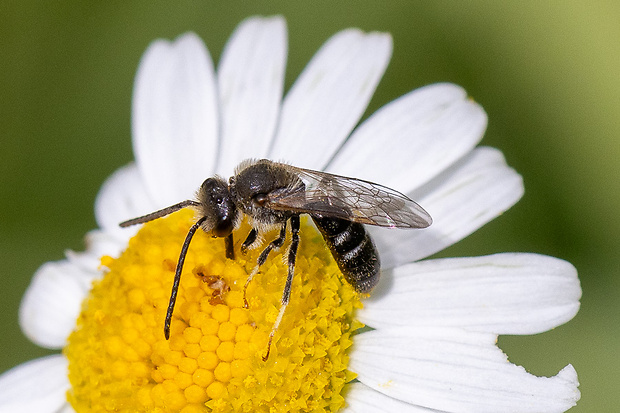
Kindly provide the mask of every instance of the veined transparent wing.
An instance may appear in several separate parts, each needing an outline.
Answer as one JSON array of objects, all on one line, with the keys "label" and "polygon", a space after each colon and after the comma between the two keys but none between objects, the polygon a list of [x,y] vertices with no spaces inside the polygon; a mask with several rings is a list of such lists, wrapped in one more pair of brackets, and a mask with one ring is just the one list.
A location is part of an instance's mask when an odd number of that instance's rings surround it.
[{"label": "veined transparent wing", "polygon": [[277,210],[286,210],[343,219],[364,224],[394,228],[425,228],[431,225],[433,219],[422,207],[402,193],[378,184],[363,180],[280,164],[285,168],[298,176],[304,183],[305,187],[290,188],[274,191],[268,195],[268,207]]}]

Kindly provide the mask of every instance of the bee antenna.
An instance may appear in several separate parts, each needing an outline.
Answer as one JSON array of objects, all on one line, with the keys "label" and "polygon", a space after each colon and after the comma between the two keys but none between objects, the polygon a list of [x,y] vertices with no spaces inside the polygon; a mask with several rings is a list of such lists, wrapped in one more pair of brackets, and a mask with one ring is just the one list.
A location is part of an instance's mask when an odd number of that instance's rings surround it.
[{"label": "bee antenna", "polygon": [[187,200],[176,204],[162,209],[142,216],[125,221],[120,223],[119,226],[124,228],[126,227],[151,221],[158,218],[165,216],[184,208],[191,206],[200,206],[199,202],[192,200]]},{"label": "bee antenna", "polygon": [[195,233],[200,226],[207,218],[206,216],[201,218],[195,223],[192,226],[189,230],[182,247],[177,265],[169,303],[166,316],[164,328],[164,334],[167,341],[170,335],[171,320],[177,296],[182,270],[187,252],[191,241]]}]

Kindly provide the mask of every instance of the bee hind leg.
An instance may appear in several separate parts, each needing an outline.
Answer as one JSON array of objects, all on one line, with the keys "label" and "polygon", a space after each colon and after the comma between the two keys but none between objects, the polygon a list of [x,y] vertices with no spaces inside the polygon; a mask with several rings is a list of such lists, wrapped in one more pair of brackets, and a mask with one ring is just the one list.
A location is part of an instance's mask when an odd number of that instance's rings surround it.
[{"label": "bee hind leg", "polygon": [[292,284],[294,273],[297,251],[299,243],[300,220],[298,215],[294,215],[291,219],[291,243],[288,256],[288,273],[281,301],[281,307],[275,322],[270,333],[266,353],[263,357],[263,362],[268,359],[273,338],[283,317],[290,298]]}]

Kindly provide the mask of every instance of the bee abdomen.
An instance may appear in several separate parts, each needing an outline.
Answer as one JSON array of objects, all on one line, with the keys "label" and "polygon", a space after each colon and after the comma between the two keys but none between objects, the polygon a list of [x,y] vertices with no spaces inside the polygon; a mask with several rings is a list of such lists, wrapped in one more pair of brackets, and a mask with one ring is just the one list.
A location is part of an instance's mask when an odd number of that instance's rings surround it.
[{"label": "bee abdomen", "polygon": [[322,234],[335,260],[347,282],[352,285],[357,292],[364,293],[370,292],[379,280],[380,262],[376,248],[372,240],[362,224],[335,218],[326,218],[318,216],[311,216]]}]

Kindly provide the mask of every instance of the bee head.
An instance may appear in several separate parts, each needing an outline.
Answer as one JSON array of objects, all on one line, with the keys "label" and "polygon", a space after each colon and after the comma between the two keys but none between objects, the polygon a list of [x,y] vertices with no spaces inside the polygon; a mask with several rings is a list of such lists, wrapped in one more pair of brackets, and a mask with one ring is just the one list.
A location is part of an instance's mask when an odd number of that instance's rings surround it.
[{"label": "bee head", "polygon": [[216,237],[225,237],[231,234],[240,221],[240,214],[236,206],[226,183],[221,177],[216,177],[205,179],[198,192],[197,197],[200,204],[199,210],[203,217],[207,217],[202,225],[202,229],[206,232],[210,232]]}]

